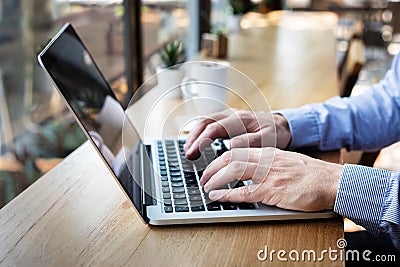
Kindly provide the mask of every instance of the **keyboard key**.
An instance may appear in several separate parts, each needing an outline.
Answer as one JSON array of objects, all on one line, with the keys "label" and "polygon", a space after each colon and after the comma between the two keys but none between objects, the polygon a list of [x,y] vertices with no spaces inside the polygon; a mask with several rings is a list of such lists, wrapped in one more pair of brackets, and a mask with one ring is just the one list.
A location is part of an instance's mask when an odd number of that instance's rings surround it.
[{"label": "keyboard key", "polygon": [[175,168],[179,169],[179,162],[177,161],[172,162],[172,161],[168,163],[169,168],[172,169],[170,168]]},{"label": "keyboard key", "polygon": [[184,171],[184,177],[187,178],[196,178],[195,173],[193,172]]},{"label": "keyboard key", "polygon": [[168,165],[168,166],[171,170],[171,168],[179,168],[179,165],[177,161],[175,162],[170,162],[169,160]]},{"label": "keyboard key", "polygon": [[170,192],[169,187],[163,187],[162,190],[163,193],[169,193]]},{"label": "keyboard key", "polygon": [[172,187],[184,187],[184,186],[183,182],[173,182],[171,183]]},{"label": "keyboard key", "polygon": [[172,188],[172,192],[175,193],[184,193],[185,191],[185,189],[181,187],[174,187],[176,188]]},{"label": "keyboard key", "polygon": [[170,182],[182,182],[183,181],[181,177],[176,177],[172,176],[170,180],[172,181]]},{"label": "keyboard key", "polygon": [[193,207],[199,206],[203,206],[203,202],[201,201],[190,201],[190,206]]},{"label": "keyboard key", "polygon": [[238,207],[234,204],[232,203],[223,202],[225,203],[221,203],[222,206],[224,210],[236,210],[237,208]]},{"label": "keyboard key", "polygon": [[167,213],[171,213],[173,211],[173,207],[171,206],[164,206],[164,211]]},{"label": "keyboard key", "polygon": [[185,187],[190,188],[198,188],[198,184],[196,183],[189,183],[185,185],[187,186]]},{"label": "keyboard key", "polygon": [[189,200],[192,201],[202,201],[202,199],[201,195],[189,195]]},{"label": "keyboard key", "polygon": [[170,173],[171,172],[179,172],[180,174],[180,170],[178,166],[169,166]]},{"label": "keyboard key", "polygon": [[181,172],[175,172],[177,171],[171,172],[170,170],[170,176],[173,177],[181,177]]},{"label": "keyboard key", "polygon": [[165,171],[160,171],[160,175],[163,176],[167,176],[167,172]]},{"label": "keyboard key", "polygon": [[166,199],[163,201],[165,206],[172,206],[172,200],[170,199]]},{"label": "keyboard key", "polygon": [[185,180],[186,184],[196,184],[197,186],[197,180],[194,178],[186,178]]},{"label": "keyboard key", "polygon": [[215,202],[210,202],[212,203],[207,204],[207,210],[210,211],[216,211],[221,210],[221,208],[220,204],[219,204]]},{"label": "keyboard key", "polygon": [[186,173],[186,171],[190,171],[189,167],[190,168],[192,168],[192,165],[187,163],[182,162],[182,166],[185,171]]},{"label": "keyboard key", "polygon": [[169,187],[169,182],[167,181],[162,181],[162,187]]},{"label": "keyboard key", "polygon": [[173,194],[173,198],[176,199],[186,199],[186,194],[182,193],[176,193],[178,194]]},{"label": "keyboard key", "polygon": [[185,206],[175,206],[175,211],[178,212],[187,212],[189,211],[189,207]]},{"label": "keyboard key", "polygon": [[188,188],[188,190],[187,190],[189,195],[193,195],[191,194],[195,195],[200,194],[200,192],[199,188],[193,187],[192,188]]},{"label": "keyboard key", "polygon": [[230,184],[231,186],[231,188],[236,188],[244,186],[244,185],[243,181],[239,181],[237,180],[235,181]]},{"label": "keyboard key", "polygon": [[163,199],[171,199],[171,194],[169,193],[163,193]]},{"label": "keyboard key", "polygon": [[250,209],[255,209],[255,208],[254,204],[250,203],[239,203],[238,205],[239,209],[245,210]]},{"label": "keyboard key", "polygon": [[205,209],[204,205],[200,205],[202,206],[192,206],[191,209],[192,212],[205,211]]},{"label": "keyboard key", "polygon": [[161,181],[168,181],[168,177],[165,176],[161,176]]},{"label": "keyboard key", "polygon": [[177,205],[187,205],[188,204],[186,200],[187,199],[176,199],[175,201],[174,199],[174,204]]}]

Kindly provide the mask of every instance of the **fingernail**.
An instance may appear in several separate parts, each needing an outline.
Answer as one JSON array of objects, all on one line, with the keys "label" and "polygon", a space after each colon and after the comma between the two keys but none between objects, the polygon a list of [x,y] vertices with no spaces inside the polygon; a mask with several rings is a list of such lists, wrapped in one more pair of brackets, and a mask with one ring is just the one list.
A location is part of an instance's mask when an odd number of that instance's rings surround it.
[{"label": "fingernail", "polygon": [[207,194],[209,191],[209,186],[210,188],[209,184],[207,184],[204,186],[204,190]]},{"label": "fingernail", "polygon": [[210,193],[209,191],[209,196],[210,200],[217,200],[218,198],[218,193],[215,191],[211,191]]},{"label": "fingernail", "polygon": [[200,186],[204,186],[204,180],[201,178],[199,181]]}]

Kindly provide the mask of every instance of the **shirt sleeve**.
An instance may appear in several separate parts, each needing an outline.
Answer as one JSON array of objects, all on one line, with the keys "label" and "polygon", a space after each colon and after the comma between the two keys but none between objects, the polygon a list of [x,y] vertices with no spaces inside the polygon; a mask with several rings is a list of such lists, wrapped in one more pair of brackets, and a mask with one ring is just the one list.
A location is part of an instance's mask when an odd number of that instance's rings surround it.
[{"label": "shirt sleeve", "polygon": [[289,148],[294,149],[302,147],[316,147],[321,150],[331,150],[345,147],[349,150],[377,150],[400,140],[400,60],[399,55],[394,58],[391,69],[387,73],[384,79],[380,82],[372,86],[364,93],[358,96],[346,98],[334,97],[322,103],[309,104],[299,108],[279,110],[274,112],[282,114],[287,119],[291,132],[292,138]]},{"label": "shirt sleeve", "polygon": [[373,234],[386,234],[390,236],[394,245],[400,250],[400,218],[399,195],[399,189],[400,173],[384,170],[356,165],[346,164],[343,169],[341,176],[340,182],[334,209],[335,212],[352,220],[356,223],[364,227]]}]

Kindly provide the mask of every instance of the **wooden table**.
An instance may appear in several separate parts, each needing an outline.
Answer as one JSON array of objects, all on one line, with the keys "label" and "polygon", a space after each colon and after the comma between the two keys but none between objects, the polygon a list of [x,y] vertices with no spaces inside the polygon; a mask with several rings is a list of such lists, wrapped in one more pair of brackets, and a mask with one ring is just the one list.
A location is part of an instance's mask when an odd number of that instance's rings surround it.
[{"label": "wooden table", "polygon": [[[182,226],[154,227],[143,224],[128,201],[119,190],[108,170],[97,155],[89,143],[85,143],[56,167],[40,179],[0,211],[0,266],[73,266],[80,265],[113,266],[216,266],[253,266],[261,263],[257,258],[257,252],[268,246],[269,250],[314,250],[318,253],[325,249],[336,249],[336,241],[343,236],[343,223],[340,217],[326,220],[244,223]],[[270,97],[271,107],[297,106],[308,101],[320,101],[336,93],[335,82],[332,45],[328,46],[317,42],[332,37],[331,32],[323,30],[316,31],[287,29],[271,26],[266,28],[250,29],[232,37],[229,61],[256,81]],[[291,40],[290,49],[301,49],[303,53],[291,51],[284,53],[267,52],[270,46],[277,50],[282,41],[280,30],[287,40]],[[326,256],[324,262],[302,262],[298,265],[343,266],[343,261],[330,261]],[[338,162],[338,153],[324,153],[316,155],[323,159]],[[293,67],[293,71],[282,75],[276,72],[288,69]],[[239,49],[246,44],[258,47],[253,49]],[[279,55],[290,60],[291,64],[278,60]],[[303,56],[304,64],[300,64],[294,55]],[[273,265],[287,265],[275,259]],[[319,92],[310,92],[309,85]],[[304,70],[309,75],[300,75]],[[270,265],[270,261],[265,261],[264,265]],[[316,41],[306,42],[303,38]],[[296,92],[299,98],[292,96]],[[258,54],[265,50],[265,54]]]}]

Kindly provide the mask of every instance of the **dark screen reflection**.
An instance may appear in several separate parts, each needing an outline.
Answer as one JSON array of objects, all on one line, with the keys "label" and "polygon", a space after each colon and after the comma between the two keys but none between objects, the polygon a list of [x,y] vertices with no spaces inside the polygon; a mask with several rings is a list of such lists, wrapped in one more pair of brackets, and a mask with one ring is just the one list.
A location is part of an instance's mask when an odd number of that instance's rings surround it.
[{"label": "dark screen reflection", "polygon": [[[122,146],[122,132],[124,120],[124,111],[122,107],[115,97],[108,84],[98,69],[92,58],[71,26],[67,26],[65,29],[47,50],[40,57],[44,65],[60,91],[87,132],[103,156],[105,160],[114,172],[123,188],[139,210],[141,209],[140,200],[140,194],[135,193],[135,181],[132,176],[127,167]],[[133,129],[129,134],[135,149],[139,147],[140,139]],[[137,151],[133,151],[129,160],[129,164],[137,165],[138,156],[136,157]]]}]

